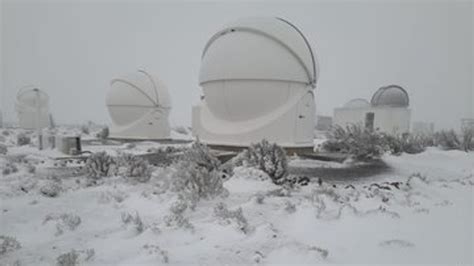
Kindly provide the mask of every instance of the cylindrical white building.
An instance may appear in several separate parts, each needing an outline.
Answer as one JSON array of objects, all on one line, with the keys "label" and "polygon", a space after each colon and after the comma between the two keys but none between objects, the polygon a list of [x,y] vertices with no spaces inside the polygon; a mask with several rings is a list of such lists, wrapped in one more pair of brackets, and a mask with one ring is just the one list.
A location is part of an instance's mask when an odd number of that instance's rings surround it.
[{"label": "cylindrical white building", "polygon": [[345,126],[349,124],[359,124],[367,128],[373,129],[392,134],[402,134],[410,131],[410,122],[411,112],[409,108],[409,96],[405,89],[397,85],[390,85],[379,88],[374,94],[370,103],[363,99],[355,99],[350,101],[340,108],[334,109],[334,124]]},{"label": "cylindrical white building", "polygon": [[156,77],[151,75],[145,71],[141,70],[134,73],[111,80],[111,87],[106,98],[106,104],[113,123],[110,129],[110,138],[125,139],[138,139],[143,140],[170,139],[170,128],[168,118],[171,107],[170,97],[166,86]]},{"label": "cylindrical white building", "polygon": [[287,147],[312,147],[315,116],[314,89],[318,76],[318,67],[313,50],[305,37],[298,28],[284,19],[263,17],[265,18],[246,18],[238,20],[225,26],[210,38],[203,51],[199,80],[204,96],[200,104],[193,108],[193,132],[202,142],[213,145],[244,147],[265,139]]},{"label": "cylindrical white building", "polygon": [[19,125],[21,128],[28,129],[39,129],[43,128],[48,127],[50,123],[49,116],[49,96],[43,91],[33,86],[27,86],[19,90],[16,97],[15,107],[17,114]]}]

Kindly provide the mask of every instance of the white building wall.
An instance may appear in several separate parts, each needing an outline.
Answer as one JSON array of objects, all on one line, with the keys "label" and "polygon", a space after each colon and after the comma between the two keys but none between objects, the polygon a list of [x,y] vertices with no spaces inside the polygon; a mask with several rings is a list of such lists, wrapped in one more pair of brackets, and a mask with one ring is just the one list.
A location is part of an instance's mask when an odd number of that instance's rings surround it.
[{"label": "white building wall", "polygon": [[406,108],[388,107],[376,107],[371,109],[375,115],[374,124],[374,128],[387,133],[393,134],[397,134],[406,133],[410,131],[410,119],[411,113],[410,109]]},{"label": "white building wall", "polygon": [[344,127],[347,125],[352,124],[359,124],[364,125],[365,119],[365,114],[370,111],[370,108],[336,108],[334,111],[333,123],[334,125],[338,125]]},{"label": "white building wall", "polygon": [[366,108],[336,108],[334,112],[334,124],[339,125],[344,127],[349,124],[359,124],[365,127],[365,118],[367,113],[374,112],[374,129],[378,129],[379,131],[394,134],[409,132],[410,128],[410,120],[411,112],[409,108],[389,107],[368,107]]}]

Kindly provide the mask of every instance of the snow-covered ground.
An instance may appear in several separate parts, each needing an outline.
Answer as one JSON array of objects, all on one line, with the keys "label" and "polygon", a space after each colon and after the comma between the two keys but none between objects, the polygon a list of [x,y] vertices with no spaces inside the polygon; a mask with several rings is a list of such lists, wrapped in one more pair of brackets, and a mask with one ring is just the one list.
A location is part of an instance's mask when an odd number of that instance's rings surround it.
[{"label": "snow-covered ground", "polygon": [[[469,265],[473,264],[474,154],[457,151],[442,151],[433,147],[418,155],[385,156],[383,160],[388,166],[386,171],[369,177],[351,178],[347,180],[324,178],[322,184],[315,181],[289,192],[259,177],[263,175],[257,170],[240,167],[235,170],[233,176],[224,183],[229,195],[209,200],[201,200],[194,210],[185,210],[181,221],[173,218],[170,208],[176,208],[177,194],[166,189],[166,182],[174,170],[173,166],[155,168],[150,182],[137,184],[120,177],[105,178],[102,185],[87,187],[83,178],[67,171],[55,171],[52,151],[37,152],[34,147],[17,147],[12,144],[11,136],[4,137],[3,142],[8,144],[8,155],[0,155],[1,172],[14,160],[19,172],[0,175],[0,235],[14,238],[21,246],[0,248],[0,265],[53,265],[69,257],[62,255],[75,249],[78,260],[84,265],[193,264],[211,265],[302,264],[420,264]],[[150,147],[160,148],[159,144],[146,142],[133,145],[91,146],[84,149],[116,151],[121,149],[136,153],[146,152]],[[339,164],[292,159],[292,166],[342,168]],[[217,214],[221,201],[231,212],[241,208],[244,219],[222,217]],[[60,194],[56,197],[45,196],[44,190],[54,179],[57,184],[59,178]],[[75,168],[75,161],[66,166]],[[31,171],[31,165],[35,165],[37,171]]]}]

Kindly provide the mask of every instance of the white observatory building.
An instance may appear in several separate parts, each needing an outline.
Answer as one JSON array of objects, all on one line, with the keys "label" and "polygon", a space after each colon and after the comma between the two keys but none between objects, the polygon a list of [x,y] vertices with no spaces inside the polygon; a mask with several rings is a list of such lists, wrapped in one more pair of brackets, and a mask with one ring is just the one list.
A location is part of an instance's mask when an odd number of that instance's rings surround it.
[{"label": "white observatory building", "polygon": [[41,129],[50,126],[49,103],[49,97],[47,93],[33,86],[27,86],[19,90],[16,97],[15,107],[17,114],[19,124],[20,128],[29,129]]},{"label": "white observatory building", "polygon": [[360,124],[364,125],[365,114],[371,112],[371,104],[367,100],[360,98],[355,99],[351,100],[345,104],[341,107],[335,108],[334,112],[333,123],[337,125],[343,126],[343,127],[349,124]]},{"label": "white observatory building", "polygon": [[111,87],[106,97],[106,104],[113,123],[110,129],[110,138],[123,139],[150,140],[170,139],[170,129],[168,117],[171,109],[171,103],[169,94],[166,86],[157,78],[142,70],[136,72],[122,77],[116,78],[111,81]]},{"label": "white observatory building", "polygon": [[200,103],[193,107],[192,122],[193,134],[204,143],[216,146],[231,147],[244,147],[265,139],[288,148],[305,148],[313,146],[315,115],[314,90],[318,76],[318,65],[313,51],[307,39],[297,27],[284,19],[264,17],[260,18],[246,18],[238,20],[225,26],[214,34],[207,43],[202,54],[202,61],[199,78],[199,83],[203,91],[203,96]]},{"label": "white observatory building", "polygon": [[390,85],[379,88],[374,94],[370,103],[363,99],[355,99],[350,101],[340,108],[334,109],[334,124],[345,126],[348,124],[361,124],[367,128],[373,129],[392,134],[400,134],[409,132],[410,128],[410,120],[411,112],[409,108],[409,96],[405,89],[397,85]]}]

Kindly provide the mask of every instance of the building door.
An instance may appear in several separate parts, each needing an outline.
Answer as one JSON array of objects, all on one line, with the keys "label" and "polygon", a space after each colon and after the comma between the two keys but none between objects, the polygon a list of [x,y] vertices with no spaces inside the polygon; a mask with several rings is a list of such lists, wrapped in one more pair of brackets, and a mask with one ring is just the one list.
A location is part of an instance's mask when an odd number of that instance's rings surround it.
[{"label": "building door", "polygon": [[374,124],[375,114],[372,112],[368,112],[370,113],[366,113],[365,118],[365,128],[369,130],[373,130],[374,128]]},{"label": "building door", "polygon": [[298,104],[297,115],[296,120],[295,141],[298,143],[312,141],[313,137],[315,116],[315,106],[313,94],[312,92],[307,92],[301,99]]}]

